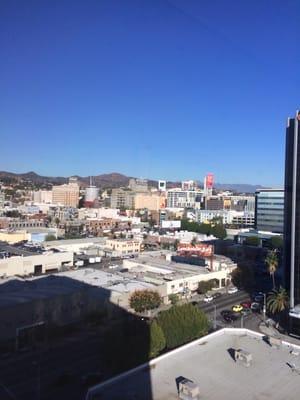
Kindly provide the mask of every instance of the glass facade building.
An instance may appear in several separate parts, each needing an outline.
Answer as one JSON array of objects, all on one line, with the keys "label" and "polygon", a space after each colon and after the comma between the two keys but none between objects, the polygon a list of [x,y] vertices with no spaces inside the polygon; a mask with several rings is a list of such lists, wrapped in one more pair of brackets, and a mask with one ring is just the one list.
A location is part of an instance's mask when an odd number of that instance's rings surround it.
[{"label": "glass facade building", "polygon": [[285,199],[284,222],[284,255],[285,277],[285,287],[290,291],[290,312],[291,320],[294,320],[293,324],[297,326],[297,331],[300,327],[300,238],[300,112],[297,112],[295,118],[289,118],[286,133],[286,148],[285,171]]},{"label": "glass facade building", "polygon": [[255,226],[257,230],[278,233],[283,233],[284,225],[284,189],[263,189],[261,190],[257,190],[255,194]]}]

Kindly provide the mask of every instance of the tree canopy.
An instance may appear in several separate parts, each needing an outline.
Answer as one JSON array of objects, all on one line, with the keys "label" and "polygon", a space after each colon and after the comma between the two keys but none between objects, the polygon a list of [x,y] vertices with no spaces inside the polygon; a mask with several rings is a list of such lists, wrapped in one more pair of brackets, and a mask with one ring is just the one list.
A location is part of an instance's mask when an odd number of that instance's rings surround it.
[{"label": "tree canopy", "polygon": [[191,304],[174,306],[168,310],[160,313],[157,319],[158,324],[160,325],[164,334],[166,341],[166,347],[170,349],[174,348],[204,335],[207,333],[209,325],[208,320],[204,312]]},{"label": "tree canopy", "polygon": [[269,310],[272,314],[280,313],[282,312],[288,307],[289,301],[288,293],[287,292],[284,288],[280,287],[278,290],[274,288],[268,297],[267,302],[267,306]]},{"label": "tree canopy", "polygon": [[161,298],[158,292],[151,290],[138,290],[134,292],[133,292],[129,300],[130,306],[132,308],[137,312],[143,312],[145,311],[154,309],[159,307],[161,303]]}]

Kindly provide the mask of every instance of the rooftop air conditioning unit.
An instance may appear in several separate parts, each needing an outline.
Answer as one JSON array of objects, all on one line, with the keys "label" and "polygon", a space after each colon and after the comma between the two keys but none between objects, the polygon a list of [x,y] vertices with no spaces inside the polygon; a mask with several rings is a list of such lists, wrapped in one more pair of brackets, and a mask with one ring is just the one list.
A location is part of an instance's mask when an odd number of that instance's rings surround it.
[{"label": "rooftop air conditioning unit", "polygon": [[251,365],[252,361],[252,354],[244,350],[240,349],[236,350],[235,351],[235,361],[238,362],[243,365],[247,367],[248,367]]},{"label": "rooftop air conditioning unit", "polygon": [[184,400],[199,400],[200,398],[200,391],[198,385],[196,384],[192,381],[188,379],[183,379],[179,384],[179,390],[178,395],[179,393],[179,399]]}]

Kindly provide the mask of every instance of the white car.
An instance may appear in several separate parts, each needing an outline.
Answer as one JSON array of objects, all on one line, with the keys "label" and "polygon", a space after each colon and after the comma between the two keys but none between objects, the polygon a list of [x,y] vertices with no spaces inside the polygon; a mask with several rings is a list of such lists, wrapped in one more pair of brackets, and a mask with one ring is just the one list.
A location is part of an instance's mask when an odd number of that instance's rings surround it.
[{"label": "white car", "polygon": [[204,302],[209,302],[213,301],[213,296],[209,295],[206,295],[204,298]]},{"label": "white car", "polygon": [[228,294],[233,294],[238,292],[238,288],[234,287],[232,287],[228,289]]}]

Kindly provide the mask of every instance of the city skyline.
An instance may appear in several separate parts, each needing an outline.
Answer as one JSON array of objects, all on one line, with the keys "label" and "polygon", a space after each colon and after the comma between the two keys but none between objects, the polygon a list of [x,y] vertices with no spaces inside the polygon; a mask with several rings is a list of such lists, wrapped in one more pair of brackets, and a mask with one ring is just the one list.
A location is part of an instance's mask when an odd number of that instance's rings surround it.
[{"label": "city skyline", "polygon": [[245,183],[279,187],[283,185],[284,155],[284,126],[291,111],[299,107],[297,88],[300,83],[298,71],[299,55],[294,50],[297,46],[298,18],[300,5],[295,2],[273,2],[271,7],[265,2],[256,1],[250,5],[224,2],[184,2],[180,0],[141,2],[132,0],[128,2],[71,2],[62,1],[55,8],[51,2],[42,5],[35,1],[26,4],[9,2],[2,6],[0,21],[2,28],[2,64],[0,106],[2,155],[1,170],[24,172],[33,170],[43,175],[94,175],[103,172],[117,171],[130,176],[141,176],[154,179],[182,180],[188,177],[199,179],[209,171],[213,171],[219,182]]}]

